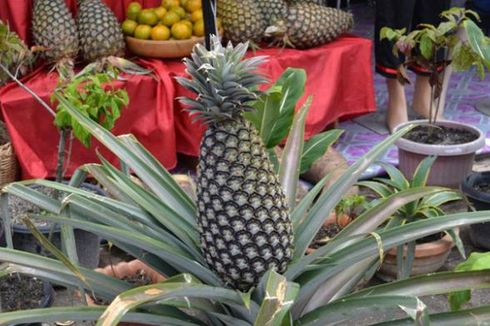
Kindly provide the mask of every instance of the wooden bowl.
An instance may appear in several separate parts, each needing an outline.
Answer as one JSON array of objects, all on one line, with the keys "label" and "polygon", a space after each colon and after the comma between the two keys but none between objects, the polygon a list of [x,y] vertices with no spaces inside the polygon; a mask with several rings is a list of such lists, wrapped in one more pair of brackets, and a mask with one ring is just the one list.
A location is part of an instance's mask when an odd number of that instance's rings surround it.
[{"label": "wooden bowl", "polygon": [[128,36],[126,36],[126,43],[130,51],[135,54],[142,57],[161,58],[179,58],[187,56],[191,53],[194,45],[199,42],[204,44],[204,37],[197,37],[193,36],[191,39],[183,40],[171,40],[163,41],[143,40]]}]

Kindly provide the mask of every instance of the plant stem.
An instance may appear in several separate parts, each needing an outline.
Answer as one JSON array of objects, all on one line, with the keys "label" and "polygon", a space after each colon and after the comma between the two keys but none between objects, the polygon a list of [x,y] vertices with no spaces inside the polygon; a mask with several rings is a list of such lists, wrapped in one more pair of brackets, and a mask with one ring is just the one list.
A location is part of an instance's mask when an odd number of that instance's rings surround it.
[{"label": "plant stem", "polygon": [[69,132],[69,128],[60,128],[60,135],[58,149],[57,161],[56,170],[56,180],[57,182],[61,182],[63,178],[63,169],[65,153],[66,138]]},{"label": "plant stem", "polygon": [[0,69],[1,69],[15,82],[23,89],[27,92],[42,106],[54,117],[56,114],[46,102],[41,99],[38,95],[23,83],[19,80],[12,74],[10,72],[4,65],[0,63]]}]

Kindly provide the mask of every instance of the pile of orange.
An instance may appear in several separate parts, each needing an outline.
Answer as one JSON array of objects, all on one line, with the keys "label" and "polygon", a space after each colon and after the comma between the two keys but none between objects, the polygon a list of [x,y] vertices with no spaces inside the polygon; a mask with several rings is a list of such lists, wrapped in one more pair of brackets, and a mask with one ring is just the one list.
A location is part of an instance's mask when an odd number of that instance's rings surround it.
[{"label": "pile of orange", "polygon": [[[204,24],[202,6],[201,0],[162,0],[161,6],[153,8],[142,8],[141,4],[135,1],[130,3],[127,8],[126,15],[126,19],[122,24],[122,32],[126,35],[145,40],[166,40],[173,39],[180,40],[189,39],[193,36],[200,37],[204,35]],[[221,28],[220,20],[217,27]]]}]

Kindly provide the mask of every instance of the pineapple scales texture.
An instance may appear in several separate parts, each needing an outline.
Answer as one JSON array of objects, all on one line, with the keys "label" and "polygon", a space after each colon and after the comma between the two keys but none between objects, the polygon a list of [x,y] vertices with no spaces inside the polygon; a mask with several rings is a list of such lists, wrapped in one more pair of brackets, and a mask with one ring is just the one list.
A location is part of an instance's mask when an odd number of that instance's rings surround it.
[{"label": "pineapple scales texture", "polygon": [[311,3],[298,3],[289,6],[287,16],[285,20],[287,31],[287,39],[297,48],[309,48],[324,44],[334,39],[351,28],[353,23],[353,18],[351,14],[344,11]]},{"label": "pineapple scales texture", "polygon": [[258,282],[261,275],[271,267],[280,273],[285,271],[291,256],[292,231],[286,201],[276,175],[258,133],[249,122],[242,119],[237,121],[232,120],[222,124],[211,125],[206,131],[201,146],[198,180],[198,195],[199,225],[201,229],[201,242],[207,263],[215,270],[226,283],[234,288],[245,291]]},{"label": "pineapple scales texture", "polygon": [[123,55],[125,46],[122,32],[116,17],[108,7],[99,0],[79,0],[79,7],[77,19],[79,37],[80,41],[83,58],[87,61],[94,61],[101,58],[109,56],[118,56]]},{"label": "pineapple scales texture", "polygon": [[267,27],[275,23],[276,21],[281,19],[287,15],[288,8],[287,3],[283,0],[264,0],[256,2],[259,9],[262,15],[264,21]]},{"label": "pineapple scales texture", "polygon": [[219,17],[221,17],[224,31],[224,38],[230,41],[234,44],[251,40],[258,42],[262,39],[263,32],[267,26],[263,18],[260,10],[257,4],[256,0],[217,0],[217,12]]},{"label": "pineapple scales texture", "polygon": [[79,47],[76,23],[64,0],[35,0],[33,9],[32,30],[34,43],[47,49],[42,54],[49,60],[54,62],[65,58],[70,59],[76,57]]},{"label": "pineapple scales texture", "polygon": [[201,143],[198,171],[197,193],[198,221],[202,252],[209,267],[216,272],[227,286],[244,291],[257,284],[263,273],[271,269],[283,274],[292,255],[293,233],[286,198],[258,133],[252,125],[241,116],[241,112],[253,110],[249,103],[257,98],[257,86],[265,81],[263,76],[254,72],[263,61],[264,57],[254,57],[243,61],[248,45],[240,43],[233,47],[230,43],[226,48],[222,46],[217,38],[213,36],[211,52],[199,44],[194,47],[191,59],[185,59],[186,70],[192,79],[181,78],[177,79],[180,84],[198,95],[196,99],[181,98],[182,103],[188,106],[191,114],[195,114],[208,125]]}]

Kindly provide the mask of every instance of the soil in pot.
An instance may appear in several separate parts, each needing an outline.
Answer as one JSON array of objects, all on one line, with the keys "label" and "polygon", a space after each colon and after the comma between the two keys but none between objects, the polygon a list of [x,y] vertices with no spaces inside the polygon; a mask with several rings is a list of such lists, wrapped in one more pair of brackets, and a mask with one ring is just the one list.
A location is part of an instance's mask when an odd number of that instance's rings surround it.
[{"label": "soil in pot", "polygon": [[[16,273],[0,278],[0,312],[5,312],[29,309],[42,308],[48,307],[52,304],[54,293],[52,286],[49,283],[36,278]],[[40,323],[31,323],[29,324],[18,324],[15,326],[40,326]]]},{"label": "soil in pot", "polygon": [[476,184],[474,185],[474,189],[480,192],[490,193],[490,183],[488,182],[481,182],[483,183]]},{"label": "soil in pot", "polygon": [[310,244],[310,248],[316,249],[324,245],[331,239],[337,235],[342,229],[342,228],[343,227],[336,223],[332,223],[334,224],[324,224],[318,232],[313,240],[311,246]]},{"label": "soil in pot", "polygon": [[439,125],[436,126],[432,125],[419,125],[412,129],[405,135],[402,137],[404,138],[417,143],[436,145],[455,145],[468,143],[476,140],[478,136],[468,130],[455,128]]}]

